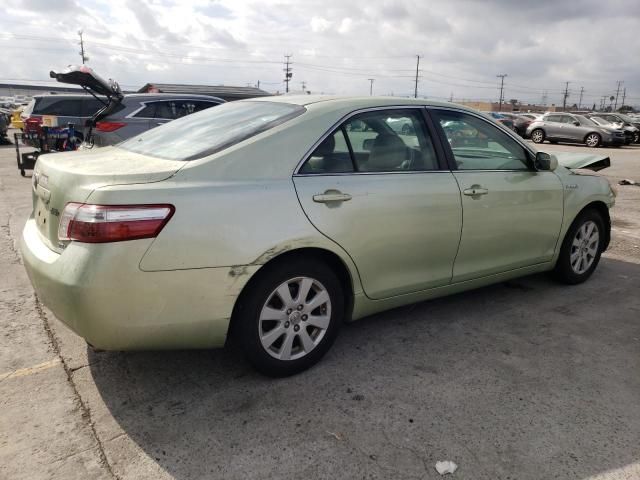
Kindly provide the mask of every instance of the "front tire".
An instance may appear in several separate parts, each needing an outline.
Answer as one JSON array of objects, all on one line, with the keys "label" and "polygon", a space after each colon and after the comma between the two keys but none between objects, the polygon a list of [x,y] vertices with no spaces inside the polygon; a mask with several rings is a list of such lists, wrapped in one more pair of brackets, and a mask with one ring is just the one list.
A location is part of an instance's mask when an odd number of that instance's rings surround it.
[{"label": "front tire", "polygon": [[599,134],[595,133],[589,133],[585,138],[584,144],[588,146],[588,147],[593,148],[600,146],[601,142],[601,137]]},{"label": "front tire", "polygon": [[605,237],[605,223],[600,213],[591,209],[583,212],[576,218],[568,230],[563,242],[558,260],[554,270],[555,277],[564,283],[571,284],[578,284],[587,280],[596,268],[600,260]]},{"label": "front tire", "polygon": [[329,349],[337,336],[344,314],[344,293],[340,282],[336,275],[326,264],[312,258],[298,257],[269,267],[251,284],[238,309],[238,340],[246,357],[256,370],[268,376],[279,377],[293,375],[309,368],[319,361]]},{"label": "front tire", "polygon": [[541,129],[536,129],[532,131],[531,136],[532,141],[537,144],[541,144],[544,142],[545,138],[545,134],[543,130]]}]

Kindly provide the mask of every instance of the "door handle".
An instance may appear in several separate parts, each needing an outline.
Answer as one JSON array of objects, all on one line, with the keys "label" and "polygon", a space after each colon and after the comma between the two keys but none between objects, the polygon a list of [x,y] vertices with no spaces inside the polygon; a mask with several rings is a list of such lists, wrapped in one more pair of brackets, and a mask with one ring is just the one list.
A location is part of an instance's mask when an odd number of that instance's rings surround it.
[{"label": "door handle", "polygon": [[483,188],[475,186],[468,189],[465,189],[463,192],[464,195],[470,196],[485,195],[489,193],[488,189]]},{"label": "door handle", "polygon": [[322,203],[341,202],[352,200],[352,196],[335,190],[328,190],[323,194],[317,194],[313,196],[313,201],[318,203]]}]

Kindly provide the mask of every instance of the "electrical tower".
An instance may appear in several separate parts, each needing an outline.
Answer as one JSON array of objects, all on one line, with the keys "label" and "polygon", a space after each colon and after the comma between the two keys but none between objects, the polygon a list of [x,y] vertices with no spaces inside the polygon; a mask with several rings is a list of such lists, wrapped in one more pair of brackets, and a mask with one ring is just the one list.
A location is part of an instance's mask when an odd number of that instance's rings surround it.
[{"label": "electrical tower", "polygon": [[419,69],[420,56],[421,55],[416,55],[417,59],[416,67],[415,82],[414,94],[414,98],[417,98],[418,92]]},{"label": "electrical tower", "polygon": [[89,59],[89,57],[85,54],[83,38],[83,31],[79,29],[78,33],[80,40],[79,44],[81,49],[79,53],[82,59],[82,64],[85,64]]},{"label": "electrical tower", "polygon": [[373,94],[373,85],[376,79],[370,78],[368,80],[370,83],[370,96],[374,95]]},{"label": "electrical tower", "polygon": [[582,101],[583,99],[584,87],[582,86],[581,88],[580,95],[579,99],[578,110],[580,110]]},{"label": "electrical tower", "polygon": [[501,80],[500,90],[499,105],[499,111],[502,111],[502,104],[504,100],[503,91],[504,93],[504,78],[508,76],[507,74],[499,74],[495,76],[502,79]]},{"label": "electrical tower", "polygon": [[291,80],[293,74],[292,73],[292,64],[291,60],[292,54],[285,54],[285,68],[283,69],[285,73],[285,93],[289,93],[289,83]]},{"label": "electrical tower", "polygon": [[569,98],[569,93],[568,86],[570,82],[566,81],[568,82],[565,82],[565,90],[563,94],[563,111],[566,111],[566,103],[568,96]]}]

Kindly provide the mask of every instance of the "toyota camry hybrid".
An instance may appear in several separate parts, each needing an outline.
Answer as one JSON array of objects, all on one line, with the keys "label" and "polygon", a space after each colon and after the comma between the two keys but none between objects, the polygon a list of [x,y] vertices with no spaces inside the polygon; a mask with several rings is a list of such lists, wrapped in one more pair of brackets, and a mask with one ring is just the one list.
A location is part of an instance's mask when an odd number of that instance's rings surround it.
[{"label": "toyota camry hybrid", "polygon": [[21,248],[26,268],[40,300],[64,323],[95,348],[111,350],[208,348],[223,346],[230,336],[239,344],[254,367],[267,375],[290,375],[313,365],[328,351],[344,321],[355,320],[383,310],[548,270],[564,283],[577,284],[589,278],[610,240],[610,210],[616,195],[607,180],[591,171],[609,166],[608,157],[579,154],[556,156],[540,152],[479,112],[451,104],[393,98],[337,98],[307,96],[272,97],[234,102],[193,114],[136,136],[114,147],[40,156],[33,175],[33,212],[24,229]]}]

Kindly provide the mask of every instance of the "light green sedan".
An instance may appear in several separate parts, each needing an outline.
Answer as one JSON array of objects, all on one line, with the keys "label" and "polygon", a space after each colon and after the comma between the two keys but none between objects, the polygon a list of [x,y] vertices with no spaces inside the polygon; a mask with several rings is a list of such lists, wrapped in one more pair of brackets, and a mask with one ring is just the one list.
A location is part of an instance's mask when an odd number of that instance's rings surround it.
[{"label": "light green sedan", "polygon": [[25,265],[39,298],[58,318],[95,348],[113,350],[202,348],[221,347],[232,336],[258,371],[277,376],[294,374],[316,363],[331,348],[341,324],[376,312],[538,272],[553,271],[560,280],[573,285],[590,277],[610,240],[610,209],[616,197],[607,180],[594,174],[579,174],[557,163],[599,169],[609,165],[608,158],[589,155],[564,159],[538,151],[478,112],[457,105],[393,98],[284,97],[228,103],[158,127],[115,147],[40,156],[33,175],[33,212],[24,229],[21,246]]}]

